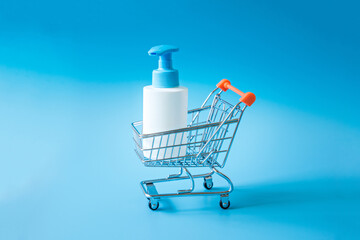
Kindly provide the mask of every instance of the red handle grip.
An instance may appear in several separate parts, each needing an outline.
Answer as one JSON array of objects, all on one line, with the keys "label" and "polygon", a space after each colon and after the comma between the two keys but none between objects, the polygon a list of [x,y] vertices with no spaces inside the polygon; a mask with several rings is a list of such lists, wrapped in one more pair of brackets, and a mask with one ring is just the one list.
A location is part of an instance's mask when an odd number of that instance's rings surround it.
[{"label": "red handle grip", "polygon": [[241,102],[245,103],[248,106],[250,106],[255,102],[256,98],[255,94],[254,94],[250,92],[245,93],[236,88],[232,86],[229,80],[225,79],[222,79],[217,85],[217,87],[224,91],[226,91],[229,89],[238,94],[241,96],[240,101]]}]

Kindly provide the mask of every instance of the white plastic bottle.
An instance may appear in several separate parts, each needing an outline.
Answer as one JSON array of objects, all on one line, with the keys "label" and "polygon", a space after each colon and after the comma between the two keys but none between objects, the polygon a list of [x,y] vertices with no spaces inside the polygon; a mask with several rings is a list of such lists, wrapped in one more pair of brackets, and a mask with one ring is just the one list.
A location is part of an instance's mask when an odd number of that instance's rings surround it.
[{"label": "white plastic bottle", "polygon": [[[151,48],[148,52],[150,56],[159,56],[159,65],[158,69],[153,70],[152,79],[152,85],[144,87],[143,92],[143,134],[149,134],[172,130],[180,128],[185,128],[187,125],[188,91],[186,87],[179,86],[179,75],[177,70],[172,68],[172,61],[171,56],[172,52],[178,51],[178,48],[170,45],[162,45]],[[161,148],[157,150],[144,151],[144,157],[151,159],[164,159],[184,156],[186,152],[186,146],[170,148],[165,148],[166,146],[184,144],[187,140],[186,134],[173,134],[163,137],[157,137],[145,138],[143,141],[143,149]]]}]

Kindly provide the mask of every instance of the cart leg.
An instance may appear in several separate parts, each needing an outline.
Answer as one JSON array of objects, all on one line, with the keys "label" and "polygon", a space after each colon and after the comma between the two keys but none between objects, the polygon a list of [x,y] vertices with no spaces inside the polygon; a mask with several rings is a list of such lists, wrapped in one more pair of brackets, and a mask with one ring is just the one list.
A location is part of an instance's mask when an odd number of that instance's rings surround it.
[{"label": "cart leg", "polygon": [[[148,205],[151,210],[157,210],[159,206],[159,198],[149,197],[149,203]],[[150,182],[151,183],[146,183],[147,193],[148,191],[149,195],[158,195],[158,193],[154,184]]]},{"label": "cart leg", "polygon": [[225,192],[227,193],[225,194],[230,194],[233,190],[233,184],[230,179],[231,178],[229,178],[224,174],[222,173],[214,167],[213,168],[214,172],[218,174],[221,177],[227,181],[229,185],[229,190]]},{"label": "cart leg", "polygon": [[184,193],[189,193],[193,191],[194,189],[194,181],[193,177],[189,171],[186,169],[188,168],[182,167],[183,171],[184,169],[186,173],[191,181],[191,187],[190,189],[178,190],[178,192],[179,194]]},{"label": "cart leg", "polygon": [[214,172],[215,172],[221,177],[225,179],[229,184],[229,190],[224,193],[220,195],[220,206],[222,209],[226,209],[230,207],[229,195],[233,190],[233,184],[229,178],[224,174],[219,171],[214,167],[213,168]]},{"label": "cart leg", "polygon": [[205,177],[204,178],[204,187],[209,190],[213,187],[213,183],[212,176],[210,175]]}]

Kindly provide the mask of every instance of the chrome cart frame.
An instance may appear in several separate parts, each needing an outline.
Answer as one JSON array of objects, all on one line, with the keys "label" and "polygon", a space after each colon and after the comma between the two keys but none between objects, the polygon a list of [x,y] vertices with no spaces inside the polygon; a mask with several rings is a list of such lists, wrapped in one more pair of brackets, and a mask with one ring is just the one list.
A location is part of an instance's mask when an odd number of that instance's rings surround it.
[{"label": "chrome cart frame", "polygon": [[[229,195],[233,190],[233,184],[229,178],[217,169],[224,167],[241,119],[244,112],[247,107],[252,105],[255,100],[255,96],[252,92],[244,93],[232,86],[228,80],[223,79],[217,86],[208,96],[200,108],[194,109],[188,111],[188,126],[184,128],[150,134],[142,134],[142,121],[132,123],[132,127],[134,135],[135,151],[137,155],[145,166],[150,167],[179,167],[181,171],[177,174],[172,174],[165,178],[155,179],[142,181],[140,184],[145,195],[149,200],[149,205],[150,209],[155,210],[159,207],[159,202],[162,198],[175,197],[209,195],[220,195],[220,204],[221,208],[226,209],[230,206]],[[155,183],[177,181],[179,180],[190,180],[191,187],[188,189],[183,189],[173,193],[158,194]],[[209,191],[213,186],[212,176],[216,174],[227,181],[229,189],[221,191],[210,191],[194,192],[195,184],[194,178],[204,178],[204,187]],[[221,94],[229,89],[242,96],[237,104],[233,105],[229,103],[221,98]],[[202,174],[192,175],[189,170],[192,167],[208,167],[212,170],[208,173]],[[212,99],[211,105],[207,103]]]}]

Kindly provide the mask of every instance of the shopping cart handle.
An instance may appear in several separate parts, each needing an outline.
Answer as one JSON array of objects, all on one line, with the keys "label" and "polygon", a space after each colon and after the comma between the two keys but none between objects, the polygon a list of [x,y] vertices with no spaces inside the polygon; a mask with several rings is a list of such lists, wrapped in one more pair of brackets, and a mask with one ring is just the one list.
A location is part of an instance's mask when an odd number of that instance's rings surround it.
[{"label": "shopping cart handle", "polygon": [[222,79],[217,85],[217,87],[224,91],[226,91],[229,89],[238,94],[241,96],[240,101],[241,102],[245,103],[248,106],[250,106],[255,102],[256,98],[255,94],[254,94],[250,92],[245,93],[236,88],[232,86],[229,80],[225,79]]}]

